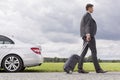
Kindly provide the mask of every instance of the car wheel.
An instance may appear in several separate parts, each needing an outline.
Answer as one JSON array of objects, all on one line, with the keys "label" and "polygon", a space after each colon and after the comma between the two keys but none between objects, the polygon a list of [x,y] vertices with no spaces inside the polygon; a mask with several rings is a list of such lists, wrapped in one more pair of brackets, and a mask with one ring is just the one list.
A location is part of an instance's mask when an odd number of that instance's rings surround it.
[{"label": "car wheel", "polygon": [[20,57],[16,55],[10,55],[6,56],[3,60],[2,65],[5,71],[10,72],[17,72],[22,70],[23,68],[23,63]]}]

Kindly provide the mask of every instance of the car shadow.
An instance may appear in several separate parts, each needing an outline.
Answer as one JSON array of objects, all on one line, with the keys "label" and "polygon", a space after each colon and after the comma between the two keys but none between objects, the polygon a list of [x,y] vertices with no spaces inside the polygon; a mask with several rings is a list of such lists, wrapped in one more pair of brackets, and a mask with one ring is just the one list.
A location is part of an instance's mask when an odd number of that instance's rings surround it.
[{"label": "car shadow", "polygon": [[0,73],[41,73],[46,71],[43,71],[41,70],[42,71],[38,70],[40,71],[34,70],[26,70],[18,72],[7,72],[3,70],[0,70]]}]

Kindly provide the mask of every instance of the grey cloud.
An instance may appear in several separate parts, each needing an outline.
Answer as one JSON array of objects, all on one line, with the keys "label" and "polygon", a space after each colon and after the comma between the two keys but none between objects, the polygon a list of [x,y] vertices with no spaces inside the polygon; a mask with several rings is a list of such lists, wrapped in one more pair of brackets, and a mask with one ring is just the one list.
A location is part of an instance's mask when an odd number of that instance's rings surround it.
[{"label": "grey cloud", "polygon": [[51,40],[53,42],[59,42],[72,43],[70,44],[74,43],[78,43],[79,41],[79,37],[76,36],[72,34],[66,33],[62,33],[58,32],[58,33],[53,32],[51,33],[45,34],[45,37],[49,38],[49,40]]},{"label": "grey cloud", "polygon": [[119,40],[120,38],[120,37],[117,36],[120,34],[119,30],[120,31],[119,23],[120,21],[120,17],[119,13],[120,13],[118,9],[120,8],[119,4],[120,2],[120,1],[116,0],[118,1],[109,0],[111,1],[106,1],[98,0],[97,3],[95,10],[95,12],[94,17],[96,18],[98,25],[98,38],[100,39],[104,39]]}]

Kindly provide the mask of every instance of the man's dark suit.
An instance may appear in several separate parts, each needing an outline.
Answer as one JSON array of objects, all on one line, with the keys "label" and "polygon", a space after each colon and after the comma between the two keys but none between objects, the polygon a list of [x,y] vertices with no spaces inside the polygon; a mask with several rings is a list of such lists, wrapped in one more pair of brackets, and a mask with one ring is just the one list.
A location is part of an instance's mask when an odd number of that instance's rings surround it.
[{"label": "man's dark suit", "polygon": [[80,61],[78,65],[78,69],[82,69],[83,68],[83,64],[84,58],[88,50],[88,48],[90,48],[92,55],[93,62],[96,70],[97,71],[101,69],[97,59],[97,55],[96,44],[95,37],[94,37],[96,33],[97,29],[97,26],[95,21],[92,17],[90,13],[87,12],[83,17],[81,21],[80,32],[81,30],[81,37],[83,38],[84,44],[86,43],[86,39],[84,38],[86,38],[86,34],[90,34],[91,38],[91,41],[90,39],[89,43],[81,55],[81,57]]},{"label": "man's dark suit", "polygon": [[87,12],[83,17],[81,21],[80,29],[81,35],[81,37],[87,36],[85,35],[89,33],[93,38],[95,35],[97,30],[97,26],[95,21],[92,17],[90,13]]}]

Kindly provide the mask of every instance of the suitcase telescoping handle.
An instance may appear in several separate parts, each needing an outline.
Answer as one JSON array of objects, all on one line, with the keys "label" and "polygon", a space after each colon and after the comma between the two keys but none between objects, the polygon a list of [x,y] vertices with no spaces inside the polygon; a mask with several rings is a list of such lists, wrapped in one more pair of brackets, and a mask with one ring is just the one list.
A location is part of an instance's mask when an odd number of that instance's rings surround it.
[{"label": "suitcase telescoping handle", "polygon": [[81,53],[83,53],[83,52],[87,46],[89,42],[85,42],[85,44],[83,46]]}]

